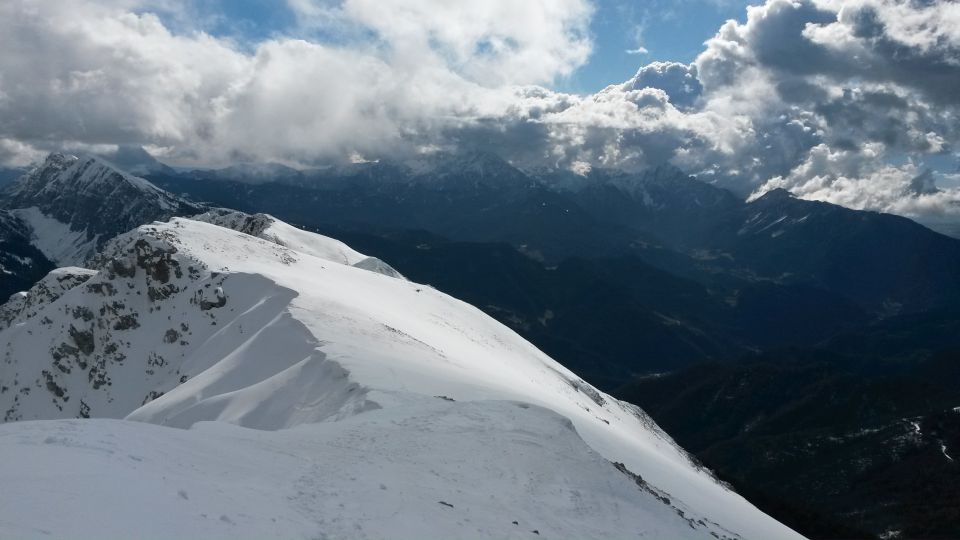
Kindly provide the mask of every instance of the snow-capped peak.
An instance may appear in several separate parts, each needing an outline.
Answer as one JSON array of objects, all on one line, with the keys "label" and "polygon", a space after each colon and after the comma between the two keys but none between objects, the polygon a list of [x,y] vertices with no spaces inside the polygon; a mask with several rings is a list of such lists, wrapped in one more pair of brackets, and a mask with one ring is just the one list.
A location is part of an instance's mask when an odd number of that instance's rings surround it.
[{"label": "snow-capped peak", "polygon": [[60,265],[81,265],[110,239],[139,225],[156,220],[165,220],[175,215],[193,215],[203,209],[155,186],[146,180],[123,172],[102,159],[90,156],[81,157],[59,153],[51,153],[45,161],[8,188],[0,200],[0,207],[9,209],[31,229],[35,245],[51,260]]},{"label": "snow-capped peak", "polygon": [[105,190],[121,190],[127,188],[133,188],[155,199],[158,204],[167,208],[172,208],[179,204],[175,197],[141,178],[125,173],[103,159],[92,156],[81,157],[56,152],[50,154],[44,163],[26,175],[10,188],[10,200],[15,201],[24,201],[53,196],[59,197],[80,196],[91,193],[99,193]]}]

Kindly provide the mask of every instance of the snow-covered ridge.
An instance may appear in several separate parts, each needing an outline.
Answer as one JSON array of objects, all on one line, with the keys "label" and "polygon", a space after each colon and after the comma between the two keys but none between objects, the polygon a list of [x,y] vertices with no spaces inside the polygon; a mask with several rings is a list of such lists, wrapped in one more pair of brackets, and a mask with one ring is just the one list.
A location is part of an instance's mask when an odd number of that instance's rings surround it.
[{"label": "snow-covered ridge", "polygon": [[[8,421],[84,417],[122,418],[184,428],[209,420],[280,432],[275,437],[202,424],[198,433],[170,435],[189,447],[182,466],[217,469],[196,455],[211,445],[238,444],[265,459],[286,443],[305,448],[320,440],[363,461],[385,425],[410,425],[400,465],[387,463],[385,476],[411,474],[432,467],[417,460],[434,456],[440,469],[462,467],[479,479],[498,472],[521,479],[521,484],[503,484],[504,490],[531,489],[516,505],[529,514],[554,477],[579,487],[559,490],[566,497],[580,497],[584,528],[552,529],[589,537],[630,536],[792,538],[797,536],[701,471],[642,411],[598,391],[502,325],[475,308],[428,287],[357,268],[359,253],[333,249],[330,240],[267,219],[253,220],[248,231],[280,237],[281,243],[201,221],[179,219],[148,225],[112,240],[95,260],[94,272],[62,271],[59,288],[43,302],[29,300],[42,292],[31,290],[0,335],[0,410]],[[152,430],[125,425],[59,423],[50,429],[69,433],[50,435],[49,460],[61,459],[71,446],[96,447],[106,432],[142,433],[160,439]],[[596,485],[573,473],[556,476],[558,468],[593,470],[607,462],[622,463],[623,471]],[[0,430],[0,446],[40,444],[46,438],[23,438],[14,426]],[[535,444],[544,467],[513,461],[527,442]],[[313,469],[295,473],[334,488],[350,488]],[[480,535],[464,525],[449,535],[504,537],[499,525]],[[571,422],[572,430],[543,432],[551,416]],[[445,488],[470,489],[465,478],[443,475]],[[627,509],[609,513],[583,510],[630,503]],[[440,451],[451,437],[463,439],[464,448]],[[242,452],[229,453],[227,464],[249,463]],[[516,417],[523,408],[503,402],[532,404],[532,416]],[[108,468],[111,462],[91,458],[91,469]],[[486,428],[457,428],[477,421]],[[151,479],[169,471],[151,468]],[[492,465],[508,455],[501,470]],[[558,514],[569,510],[562,504],[555,504]],[[431,522],[420,508],[418,520]],[[624,517],[635,512],[647,521]],[[0,510],[0,524],[11,519]],[[24,430],[43,430],[28,422]]]},{"label": "snow-covered ridge", "polygon": [[388,264],[377,258],[364,255],[354,250],[342,242],[322,235],[308,232],[292,226],[269,215],[260,213],[252,215],[237,211],[219,208],[190,218],[228,228],[290,248],[296,251],[334,262],[350,265],[386,275],[403,279],[402,275]]}]

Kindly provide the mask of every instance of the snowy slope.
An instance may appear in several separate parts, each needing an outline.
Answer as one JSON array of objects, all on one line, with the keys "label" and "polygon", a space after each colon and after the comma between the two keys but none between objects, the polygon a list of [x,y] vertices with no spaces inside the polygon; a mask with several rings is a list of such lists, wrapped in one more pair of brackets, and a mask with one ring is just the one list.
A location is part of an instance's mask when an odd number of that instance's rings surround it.
[{"label": "snowy slope", "polygon": [[19,219],[29,230],[31,244],[35,247],[50,260],[59,265],[76,264],[81,264],[96,252],[97,245],[100,239],[99,235],[88,236],[86,227],[75,231],[68,222],[67,224],[45,214],[37,206],[11,210],[10,213]]},{"label": "snowy slope", "polygon": [[[609,512],[582,512],[585,530],[559,524],[555,535],[578,537],[627,536],[674,537],[737,536],[762,539],[798,537],[701,471],[642,411],[602,394],[481,311],[430,288],[352,266],[353,250],[330,254],[335,241],[299,231],[284,245],[204,222],[178,219],[142,227],[111,242],[95,263],[96,274],[71,278],[77,284],[45,302],[30,301],[31,291],[1,336],[0,405],[7,421],[88,416],[127,419],[185,428],[211,419],[277,433],[262,433],[200,423],[199,430],[171,432],[126,423],[22,423],[3,427],[2,453],[32,453],[31,440],[55,441],[35,458],[45,467],[76,454],[83,456],[82,470],[110,468],[114,458],[140,472],[140,464],[125,461],[139,435],[163,440],[144,473],[155,479],[173,473],[159,456],[176,454],[194,489],[229,478],[239,483],[207,498],[212,507],[231,506],[244,486],[228,465],[271,468],[272,459],[297,461],[291,475],[308,466],[280,441],[314,449],[312,440],[335,441],[329,455],[387,478],[411,475],[416,489],[440,489],[421,477],[441,482],[443,489],[469,491],[475,478],[510,480],[470,495],[547,520],[543,511],[572,516],[563,505],[544,504],[541,488],[580,508],[614,508]],[[412,511],[430,536],[505,537],[510,527],[483,529],[460,513],[449,531],[434,521],[436,500],[417,496],[428,506]],[[395,528],[410,518],[403,512],[377,517],[364,506],[350,516],[377,537],[404,530],[414,537],[425,530]],[[394,440],[382,432],[384,423],[402,423],[418,417],[402,449],[366,453],[369,440]],[[519,409],[502,401],[531,403],[537,415],[559,414],[569,419],[576,431],[542,433],[547,419],[513,420]],[[30,525],[6,499],[0,506],[0,527],[27,534]],[[27,475],[0,468],[1,480],[59,486],[58,476]],[[220,459],[204,449],[224,445],[224,439],[237,446],[236,456],[228,454],[219,468],[205,461]],[[118,443],[111,454],[82,448],[99,446],[111,432]],[[534,444],[541,468],[520,458],[524,444]],[[283,480],[259,493],[268,498],[294,486]],[[352,488],[347,476],[323,485],[339,493]],[[609,465],[604,470],[597,455],[643,478],[643,483]],[[612,470],[618,483],[590,484]],[[406,456],[396,470],[380,456]],[[269,227],[280,235],[294,233],[275,220]],[[434,473],[452,467],[462,469],[462,477]],[[337,444],[338,437],[353,428],[359,434]],[[444,429],[450,438],[462,437],[462,448],[445,440]],[[578,487],[558,491],[553,479]],[[44,433],[75,429],[70,437]],[[480,463],[499,463],[499,469],[485,470]],[[330,525],[333,536],[351,535]],[[72,491],[56,499],[68,505]],[[397,495],[379,494],[392,505]],[[295,504],[283,498],[284,512]],[[321,470],[313,478],[330,478]],[[466,508],[481,508],[475,499]]]},{"label": "snowy slope", "polygon": [[203,214],[191,217],[193,220],[207,222],[260,238],[292,249],[296,251],[334,262],[350,265],[394,277],[403,278],[401,274],[380,259],[361,254],[340,241],[294,227],[267,214],[260,213],[252,215],[237,211],[219,208],[211,210]]},{"label": "snowy slope", "polygon": [[335,423],[310,424],[278,432],[255,431],[219,423],[201,423],[191,430],[174,430],[139,423],[97,420],[33,422],[0,426],[0,444],[5,458],[0,464],[4,487],[0,492],[0,531],[12,539],[45,536],[65,538],[85,536],[76,515],[100,516],[99,538],[521,538],[601,538],[606,537],[713,538],[705,528],[692,529],[684,519],[588,448],[562,417],[544,409],[509,402],[455,403],[434,399],[429,403],[375,411]]}]

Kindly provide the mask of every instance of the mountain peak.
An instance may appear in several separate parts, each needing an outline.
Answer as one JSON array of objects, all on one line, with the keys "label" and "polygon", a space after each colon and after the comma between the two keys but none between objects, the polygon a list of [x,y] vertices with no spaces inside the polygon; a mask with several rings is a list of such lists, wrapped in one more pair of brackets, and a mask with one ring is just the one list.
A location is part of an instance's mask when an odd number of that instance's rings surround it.
[{"label": "mountain peak", "polygon": [[60,152],[51,152],[41,164],[35,167],[10,185],[3,194],[8,199],[15,199],[40,190],[54,178],[80,160],[77,156]]},{"label": "mountain peak", "polygon": [[784,188],[774,188],[764,193],[758,197],[752,198],[751,203],[763,202],[764,203],[771,203],[785,201],[798,198],[791,192]]},{"label": "mountain peak", "polygon": [[41,251],[54,262],[61,265],[81,264],[108,240],[141,224],[157,220],[165,220],[176,215],[192,215],[202,211],[202,207],[186,201],[155,186],[146,180],[122,171],[110,163],[94,156],[78,156],[54,152],[41,164],[12,185],[0,202],[0,207],[11,210],[32,229],[33,235],[37,237]]},{"label": "mountain peak", "polygon": [[61,153],[63,152],[52,152],[47,157],[41,167],[44,168],[54,167],[65,168],[79,159],[76,155]]},{"label": "mountain peak", "polygon": [[783,198],[796,198],[794,194],[788,190],[784,188],[776,188],[769,191],[764,196],[774,199]]},{"label": "mountain peak", "polygon": [[686,179],[690,177],[687,173],[669,162],[665,162],[657,165],[649,171],[648,176],[655,180],[674,180],[678,178]]},{"label": "mountain peak", "polygon": [[95,191],[104,188],[117,189],[124,185],[144,192],[165,193],[144,179],[128,174],[106,160],[92,155],[79,156],[57,152],[53,152],[47,156],[44,162],[14,184],[10,191],[10,203],[6,206],[24,205],[45,194],[53,192],[60,196],[76,195],[88,191]]}]

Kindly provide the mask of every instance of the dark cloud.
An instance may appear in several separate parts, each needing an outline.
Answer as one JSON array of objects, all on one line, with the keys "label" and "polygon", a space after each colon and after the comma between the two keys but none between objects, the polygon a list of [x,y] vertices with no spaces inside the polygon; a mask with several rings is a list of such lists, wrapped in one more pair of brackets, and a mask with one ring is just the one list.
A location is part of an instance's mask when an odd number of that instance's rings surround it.
[{"label": "dark cloud", "polygon": [[[931,141],[923,135],[932,129],[941,132],[949,128],[939,124],[937,119],[929,116],[925,108],[909,101],[903,97],[888,91],[875,91],[855,92],[845,88],[842,96],[835,99],[812,103],[813,110],[822,117],[829,128],[826,140],[840,145],[844,141],[850,141],[845,146],[856,145],[858,141],[878,141],[890,148],[895,148],[903,151],[925,153],[935,150]],[[926,131],[919,137],[915,129],[915,125],[924,125]]]},{"label": "dark cloud", "polygon": [[[857,75],[869,80],[894,83],[923,92],[930,99],[940,104],[960,105],[960,68],[960,40],[953,42],[948,35],[942,34],[935,36],[933,44],[907,43],[892,35],[888,20],[893,14],[884,17],[883,11],[885,4],[877,5],[866,5],[848,10],[841,20],[850,26],[850,34],[860,40],[869,54],[858,63]],[[916,3],[917,10],[930,12],[927,18],[932,20],[919,23],[919,25],[957,24],[960,20],[948,21],[937,16],[939,2]]]},{"label": "dark cloud", "polygon": [[753,53],[756,60],[764,66],[781,71],[784,76],[792,77],[838,71],[850,61],[841,55],[839,58],[820,45],[812,42],[803,35],[807,25],[825,24],[834,22],[837,16],[834,12],[817,7],[814,3],[807,1],[795,2],[783,0],[774,0],[767,3],[763,12],[755,19],[744,37],[744,43]]},{"label": "dark cloud", "polygon": [[701,94],[703,88],[697,76],[697,69],[695,65],[672,62],[653,62],[641,68],[634,77],[623,84],[624,88],[628,90],[637,90],[645,88],[655,88],[663,90],[669,97],[670,102],[678,108],[685,109],[692,107]]},{"label": "dark cloud", "polygon": [[957,190],[915,191],[915,178],[929,178],[934,182],[939,172],[931,170],[925,177],[917,165],[926,156],[956,152],[960,98],[960,6],[951,2],[912,2],[877,0],[769,0],[765,5],[749,8],[746,23],[728,22],[709,43],[696,62],[704,89],[697,110],[713,111],[730,118],[748,119],[749,127],[733,150],[714,161],[722,165],[709,171],[733,189],[743,191],[762,184],[761,190],[783,186],[801,195],[854,206],[918,215],[926,213],[957,212],[955,201],[960,199]]},{"label": "dark cloud", "polygon": [[908,195],[918,196],[935,194],[941,191],[937,188],[932,169],[927,168],[922,172],[911,180],[908,189]]}]

